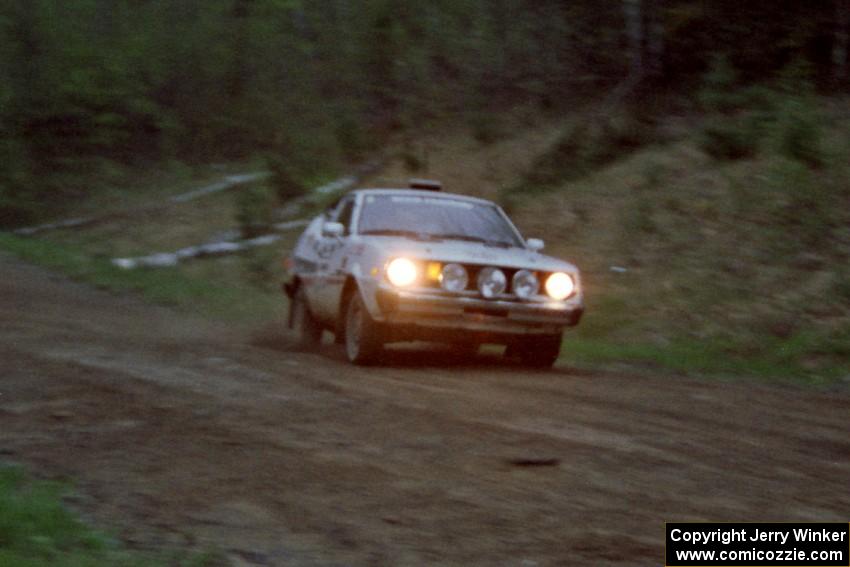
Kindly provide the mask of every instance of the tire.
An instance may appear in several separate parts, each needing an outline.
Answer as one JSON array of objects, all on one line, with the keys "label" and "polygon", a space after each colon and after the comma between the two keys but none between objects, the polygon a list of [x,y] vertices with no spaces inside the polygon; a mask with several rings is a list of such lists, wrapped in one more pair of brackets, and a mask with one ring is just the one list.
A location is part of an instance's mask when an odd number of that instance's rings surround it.
[{"label": "tire", "polygon": [[299,347],[304,348],[311,348],[320,344],[322,335],[322,327],[314,317],[308,305],[306,295],[302,287],[299,286],[294,295],[292,300],[291,321],[291,327],[297,332],[297,342]]},{"label": "tire", "polygon": [[375,363],[380,356],[383,347],[382,330],[379,325],[371,317],[364,305],[359,291],[355,289],[350,298],[346,307],[345,315],[344,340],[346,355],[349,361],[358,365],[369,365]]},{"label": "tire", "polygon": [[524,338],[508,345],[505,352],[505,356],[509,358],[515,357],[519,358],[522,364],[527,367],[544,369],[551,368],[559,357],[562,339],[562,334],[559,333],[554,335],[547,335]]}]

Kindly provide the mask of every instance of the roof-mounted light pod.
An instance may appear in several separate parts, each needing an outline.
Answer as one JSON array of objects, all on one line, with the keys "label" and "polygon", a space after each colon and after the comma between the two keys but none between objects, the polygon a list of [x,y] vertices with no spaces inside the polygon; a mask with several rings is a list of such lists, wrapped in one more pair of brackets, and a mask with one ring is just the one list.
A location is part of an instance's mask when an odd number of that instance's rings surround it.
[{"label": "roof-mounted light pod", "polygon": [[408,183],[409,189],[415,189],[433,191],[442,191],[442,182],[435,180],[424,179],[418,178],[411,178]]}]

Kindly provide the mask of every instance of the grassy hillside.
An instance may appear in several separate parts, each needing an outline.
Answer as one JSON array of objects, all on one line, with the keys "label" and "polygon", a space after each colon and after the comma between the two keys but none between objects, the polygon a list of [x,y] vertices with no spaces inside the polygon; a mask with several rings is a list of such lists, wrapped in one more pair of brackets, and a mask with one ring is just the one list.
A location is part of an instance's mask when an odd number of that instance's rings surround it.
[{"label": "grassy hillside", "polygon": [[[804,126],[812,131],[796,132],[795,116],[772,117],[761,133],[749,134],[747,151],[733,155],[715,150],[727,140],[713,137],[719,121],[727,121],[728,137],[739,136],[754,113],[745,110],[730,116],[705,115],[675,139],[648,144],[589,171],[540,187],[521,182],[504,193],[524,233],[546,237],[552,253],[574,259],[585,273],[589,312],[578,333],[580,353],[592,358],[606,357],[659,361],[669,365],[723,372],[753,372],[814,379],[846,375],[850,354],[850,139],[845,106],[836,101],[818,100],[816,122]],[[549,151],[563,155],[563,139]],[[575,136],[569,129],[563,137]]]},{"label": "grassy hillside", "polygon": [[[447,125],[389,147],[387,165],[364,186],[396,185],[412,175],[440,178],[448,190],[496,199],[505,205],[525,235],[545,238],[548,253],[574,261],[583,272],[588,308],[583,324],[568,334],[563,360],[583,366],[647,366],[718,375],[755,375],[827,383],[846,377],[850,354],[850,133],[846,101],[772,90],[742,90],[678,112],[643,112],[639,105],[628,110],[554,118],[517,111],[495,119],[485,140],[473,129]],[[263,189],[249,186],[234,193],[216,195],[152,215],[111,221],[80,230],[55,231],[31,242],[5,237],[0,242],[6,249],[108,287],[140,290],[150,298],[218,316],[252,322],[280,317],[284,305],[277,287],[282,275],[280,257],[291,247],[296,231],[277,245],[237,256],[190,261],[173,268],[123,272],[107,264],[110,257],[147,254],[199,243],[244,221],[244,193]],[[98,196],[100,210],[121,209],[124,200],[118,193]]]},{"label": "grassy hillside", "polygon": [[[583,271],[588,307],[586,318],[565,343],[565,359],[582,365],[638,364],[723,375],[747,374],[816,382],[847,378],[850,359],[850,126],[847,100],[819,98],[808,92],[780,87],[723,90],[729,85],[715,87],[722,94],[702,93],[702,108],[687,105],[683,113],[648,113],[640,106],[537,125],[485,146],[470,138],[448,137],[421,143],[430,148],[425,174],[445,181],[447,189],[493,198],[504,204],[525,235],[545,238],[548,253],[574,261]],[[394,176],[403,174],[398,163]]]}]

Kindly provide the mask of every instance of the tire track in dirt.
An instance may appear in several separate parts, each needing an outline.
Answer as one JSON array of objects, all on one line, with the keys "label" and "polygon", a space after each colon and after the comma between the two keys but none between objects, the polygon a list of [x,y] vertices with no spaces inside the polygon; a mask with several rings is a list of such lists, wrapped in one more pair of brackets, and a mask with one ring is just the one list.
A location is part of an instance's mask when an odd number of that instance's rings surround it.
[{"label": "tire track in dirt", "polygon": [[[293,351],[289,336],[270,327],[251,334],[71,283],[41,270],[0,257],[0,315],[7,323],[0,330],[0,456],[31,464],[41,475],[77,478],[82,496],[77,505],[101,523],[118,525],[121,537],[137,546],[218,546],[236,562],[259,565],[407,564],[658,564],[663,548],[664,520],[847,520],[850,447],[845,434],[850,405],[847,394],[753,384],[734,384],[670,377],[580,373],[564,367],[552,372],[528,372],[486,354],[467,364],[441,351],[415,349],[391,351],[383,368],[361,369],[345,364],[337,347],[326,345],[313,354]],[[510,462],[525,459],[549,460],[555,466],[517,467]]]}]

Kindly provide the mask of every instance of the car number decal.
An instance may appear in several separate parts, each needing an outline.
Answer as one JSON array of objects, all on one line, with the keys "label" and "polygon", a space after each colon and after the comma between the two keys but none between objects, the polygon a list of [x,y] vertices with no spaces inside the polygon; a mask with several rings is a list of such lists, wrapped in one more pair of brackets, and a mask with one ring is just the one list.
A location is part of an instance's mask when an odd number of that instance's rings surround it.
[{"label": "car number decal", "polygon": [[337,250],[342,247],[342,242],[335,240],[318,240],[318,239],[312,242],[312,247],[316,254],[322,259],[327,259]]}]

